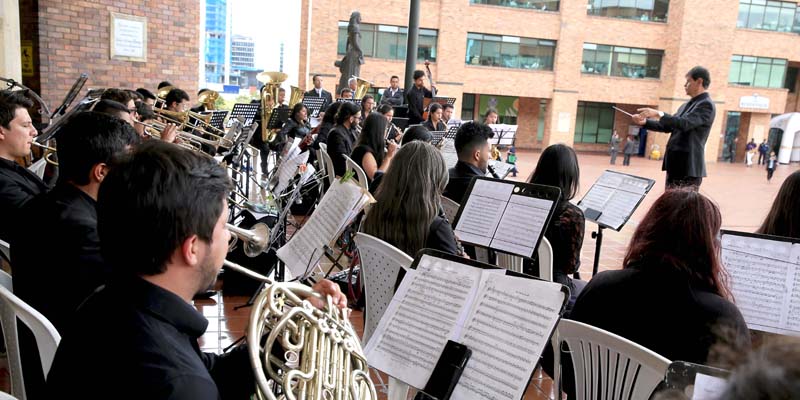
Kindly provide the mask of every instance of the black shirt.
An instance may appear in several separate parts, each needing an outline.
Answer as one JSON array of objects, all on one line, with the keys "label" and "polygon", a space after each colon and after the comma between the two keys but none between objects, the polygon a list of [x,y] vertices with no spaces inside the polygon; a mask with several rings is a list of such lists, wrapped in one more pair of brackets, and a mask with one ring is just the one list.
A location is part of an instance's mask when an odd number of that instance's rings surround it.
[{"label": "black shirt", "polygon": [[421,89],[413,85],[406,93],[406,102],[408,105],[408,112],[409,124],[419,124],[423,122],[422,115],[424,111],[424,98],[432,98],[432,92],[423,86]]},{"label": "black shirt", "polygon": [[[106,282],[109,274],[101,256],[97,224],[96,202],[87,194],[69,183],[59,183],[51,192],[34,197],[22,208],[22,218],[28,222],[19,225],[19,231],[12,236],[14,289],[15,294],[49,319],[60,332],[64,331],[80,304],[100,286]],[[53,240],[43,240],[42,233]]]},{"label": "black shirt", "polygon": [[354,132],[341,125],[337,125],[329,131],[327,142],[327,151],[332,160],[335,176],[343,176],[346,170],[346,161],[344,156],[350,156],[357,138]]},{"label": "black shirt", "polygon": [[430,120],[425,121],[423,125],[429,131],[433,132],[434,131],[446,131],[447,127],[445,123],[441,120],[437,122],[436,126],[433,126],[432,120],[428,119]]},{"label": "black shirt", "polygon": [[45,193],[48,189],[45,183],[34,173],[13,161],[0,157],[0,222],[0,239],[9,241],[14,227],[19,225],[14,222],[17,216],[17,212],[25,203],[38,194]]},{"label": "black shirt", "polygon": [[486,176],[479,168],[462,161],[458,161],[454,167],[449,169],[449,181],[444,191],[443,195],[460,204],[470,184],[471,180],[475,177]]},{"label": "black shirt", "polygon": [[51,398],[62,398],[74,395],[84,399],[184,399],[188,400],[247,399],[254,392],[255,384],[246,346],[241,346],[223,355],[200,352],[197,340],[206,330],[208,322],[195,308],[175,294],[137,277],[118,279],[95,294],[79,309],[75,322],[65,333],[56,353],[46,384]]}]

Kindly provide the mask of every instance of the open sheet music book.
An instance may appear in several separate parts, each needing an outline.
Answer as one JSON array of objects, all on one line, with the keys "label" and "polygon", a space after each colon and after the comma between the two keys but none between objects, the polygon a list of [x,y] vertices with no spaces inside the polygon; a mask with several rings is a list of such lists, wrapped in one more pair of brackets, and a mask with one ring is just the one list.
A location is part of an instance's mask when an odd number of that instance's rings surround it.
[{"label": "open sheet music book", "polygon": [[[499,161],[490,159],[488,165],[493,169],[495,174],[501,179],[505,179],[511,172],[515,165],[507,163],[503,161]],[[492,177],[491,172],[487,172],[487,177]]]},{"label": "open sheet music book", "polygon": [[465,345],[473,352],[451,398],[460,400],[481,399],[521,399],[536,365],[555,327],[566,301],[568,290],[562,285],[527,277],[508,275],[506,271],[473,261],[431,250],[425,250],[418,254],[411,270],[407,273],[365,349],[370,365],[417,388],[424,388],[447,341],[452,340]]},{"label": "open sheet music book", "polygon": [[[654,184],[654,180],[608,170],[605,170],[577,206],[587,214],[586,218],[608,228],[619,231],[636,209],[644,197],[650,190]],[[587,208],[601,213],[598,219],[591,218],[591,213],[586,213]]]},{"label": "open sheet music book", "polygon": [[800,336],[800,242],[787,238],[723,230],[721,239],[722,253],[722,262],[729,274],[731,289],[737,306],[750,329],[787,335]]},{"label": "open sheet music book", "polygon": [[472,181],[453,224],[455,233],[462,242],[485,247],[523,257],[532,258],[552,215],[560,196],[560,189],[554,187],[480,177]]},{"label": "open sheet music book", "polygon": [[341,233],[349,222],[370,202],[375,202],[368,192],[362,190],[352,179],[348,179],[343,183],[341,179],[335,181],[325,194],[320,203],[305,223],[291,238],[288,243],[277,250],[277,255],[284,263],[293,276],[302,277],[312,270],[324,253],[324,248]]}]

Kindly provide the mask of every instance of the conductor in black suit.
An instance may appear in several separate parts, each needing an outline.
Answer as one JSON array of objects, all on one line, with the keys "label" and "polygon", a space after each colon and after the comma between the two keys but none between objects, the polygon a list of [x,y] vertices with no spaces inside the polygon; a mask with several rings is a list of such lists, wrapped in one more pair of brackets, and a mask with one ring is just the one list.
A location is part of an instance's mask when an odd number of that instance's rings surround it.
[{"label": "conductor in black suit", "polygon": [[687,73],[684,89],[691,99],[680,107],[675,115],[670,115],[662,111],[649,108],[641,108],[636,111],[640,113],[632,116],[632,122],[649,130],[665,132],[671,132],[665,152],[662,167],[666,172],[666,189],[686,186],[698,189],[706,172],[704,156],[704,150],[715,115],[715,107],[707,91],[710,83],[710,75],[707,69],[697,65]]},{"label": "conductor in black suit", "polygon": [[[324,100],[320,110],[325,110],[333,102],[333,98],[330,92],[327,91],[322,88],[322,77],[319,75],[313,75],[312,80],[313,80],[314,88],[304,93],[304,97],[320,97],[324,98]],[[322,115],[319,115],[320,119],[322,118]],[[325,113],[319,112],[323,115]]]},{"label": "conductor in black suit", "polygon": [[404,92],[402,88],[399,88],[399,76],[392,76],[390,79],[390,87],[385,89],[381,98],[381,104],[389,104],[393,106],[398,106],[404,104]]}]

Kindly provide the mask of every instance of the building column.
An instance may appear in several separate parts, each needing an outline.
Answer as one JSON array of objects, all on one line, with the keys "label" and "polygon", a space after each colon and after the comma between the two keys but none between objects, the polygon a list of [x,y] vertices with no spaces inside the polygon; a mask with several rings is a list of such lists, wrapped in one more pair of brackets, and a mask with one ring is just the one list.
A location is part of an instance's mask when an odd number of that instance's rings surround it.
[{"label": "building column", "polygon": [[545,130],[543,140],[542,148],[545,148],[553,144],[562,143],[572,146],[574,139],[574,128],[576,117],[578,95],[578,91],[570,91],[556,90],[548,105],[547,114],[547,119],[549,123]]},{"label": "building column", "polygon": [[22,72],[20,38],[20,26],[18,1],[14,0],[0,0],[0,76],[22,82]]}]

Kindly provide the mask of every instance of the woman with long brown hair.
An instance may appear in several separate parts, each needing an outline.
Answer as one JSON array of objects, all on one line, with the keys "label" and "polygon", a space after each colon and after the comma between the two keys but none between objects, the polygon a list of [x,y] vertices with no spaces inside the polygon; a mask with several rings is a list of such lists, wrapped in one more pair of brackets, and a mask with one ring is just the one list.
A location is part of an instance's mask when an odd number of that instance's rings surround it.
[{"label": "woman with long brown hair", "polygon": [[800,209],[797,208],[800,204],[800,171],[796,171],[786,178],[781,187],[766,218],[757,233],[800,239]]}]

